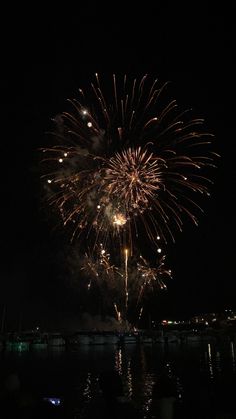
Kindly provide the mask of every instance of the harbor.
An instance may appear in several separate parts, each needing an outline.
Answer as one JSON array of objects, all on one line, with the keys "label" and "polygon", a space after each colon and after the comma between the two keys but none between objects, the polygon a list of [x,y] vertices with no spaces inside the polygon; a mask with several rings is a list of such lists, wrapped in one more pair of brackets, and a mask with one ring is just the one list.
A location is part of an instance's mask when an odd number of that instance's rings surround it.
[{"label": "harbor", "polygon": [[1,335],[0,342],[0,349],[7,351],[28,351],[51,350],[58,347],[62,350],[75,350],[80,347],[103,346],[115,346],[119,347],[129,345],[152,345],[156,346],[165,345],[186,345],[194,343],[211,343],[218,344],[222,342],[236,342],[236,331],[223,329],[219,330],[208,329],[202,330],[193,329],[189,330],[164,329],[157,331],[144,331],[140,330],[124,332],[98,331],[76,331],[72,333],[33,331],[11,332]]}]

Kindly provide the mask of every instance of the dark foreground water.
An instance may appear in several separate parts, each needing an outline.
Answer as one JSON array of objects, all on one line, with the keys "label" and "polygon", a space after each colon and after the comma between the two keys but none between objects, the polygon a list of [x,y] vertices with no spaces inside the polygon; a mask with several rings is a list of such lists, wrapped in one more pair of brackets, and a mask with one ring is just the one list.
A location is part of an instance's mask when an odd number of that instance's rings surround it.
[{"label": "dark foreground water", "polygon": [[[121,374],[126,395],[135,403],[141,413],[141,417],[150,418],[150,410],[157,396],[153,392],[153,387],[158,381],[162,370],[165,365],[174,378],[177,386],[177,401],[175,405],[175,418],[187,418],[191,419],[200,418],[236,418],[236,375],[235,356],[236,346],[234,342],[226,341],[218,343],[196,342],[181,345],[173,343],[166,346],[162,344],[128,344],[122,347],[97,345],[93,346],[82,346],[75,351],[60,349],[23,352],[0,352],[1,393],[3,391],[10,373],[19,377],[20,388],[32,396],[37,395],[38,399],[49,398],[58,398],[66,408],[68,418],[81,418],[85,416],[87,409],[99,395],[98,376],[104,370],[116,370]],[[155,417],[155,410],[152,410],[152,416]]]}]

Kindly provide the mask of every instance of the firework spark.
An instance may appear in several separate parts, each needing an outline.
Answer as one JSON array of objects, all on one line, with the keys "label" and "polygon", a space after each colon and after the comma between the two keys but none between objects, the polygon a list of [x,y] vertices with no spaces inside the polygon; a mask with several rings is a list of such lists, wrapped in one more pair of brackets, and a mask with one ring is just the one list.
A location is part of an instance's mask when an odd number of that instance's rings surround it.
[{"label": "firework spark", "polygon": [[216,153],[211,151],[212,134],[206,133],[203,129],[203,119],[192,118],[190,111],[180,111],[175,100],[171,100],[163,106],[161,98],[167,84],[159,85],[158,81],[145,76],[139,81],[135,79],[128,81],[125,75],[123,82],[117,82],[113,75],[113,93],[103,91],[96,73],[96,83],[91,83],[91,88],[86,95],[80,90],[80,100],[74,99],[69,101],[72,107],[71,112],[64,112],[56,119],[57,129],[53,133],[58,144],[42,150],[43,154],[44,173],[43,178],[46,183],[49,203],[59,211],[65,225],[72,224],[73,237],[79,236],[84,232],[94,240],[95,245],[98,240],[105,243],[108,238],[118,236],[121,241],[121,247],[126,246],[132,250],[134,238],[138,237],[140,230],[145,230],[150,241],[156,245],[159,236],[166,242],[169,236],[173,239],[176,228],[181,230],[185,214],[197,225],[196,211],[201,210],[194,197],[197,193],[209,195],[208,187],[211,182],[204,172],[207,167],[215,167]]},{"label": "firework spark", "polygon": [[129,295],[128,288],[128,249],[126,248],[124,249],[125,257],[125,307],[127,311],[128,305],[128,299]]}]

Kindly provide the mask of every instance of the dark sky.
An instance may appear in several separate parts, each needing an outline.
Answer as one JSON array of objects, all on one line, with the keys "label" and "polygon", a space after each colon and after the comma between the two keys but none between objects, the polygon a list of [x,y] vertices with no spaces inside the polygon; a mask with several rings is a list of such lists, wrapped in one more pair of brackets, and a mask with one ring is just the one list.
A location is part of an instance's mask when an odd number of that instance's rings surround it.
[{"label": "dark sky", "polygon": [[232,1],[210,7],[207,2],[146,2],[128,10],[126,4],[113,2],[103,7],[99,2],[79,3],[76,9],[57,8],[53,13],[45,9],[7,11],[2,15],[1,54],[1,128],[2,159],[1,206],[3,210],[1,238],[3,248],[2,253],[0,293],[0,311],[5,303],[10,321],[17,324],[20,311],[26,319],[30,316],[37,321],[43,313],[70,313],[72,305],[76,312],[76,295],[63,276],[58,274],[58,265],[64,241],[63,232],[53,231],[40,209],[37,148],[46,144],[45,132],[50,126],[50,119],[65,108],[65,99],[75,96],[78,88],[91,80],[95,72],[105,76],[116,73],[138,76],[147,73],[163,81],[172,80],[174,96],[185,107],[191,106],[206,119],[208,129],[216,135],[215,149],[222,155],[218,169],[213,175],[215,183],[212,189],[212,197],[204,202],[205,215],[199,219],[199,227],[186,223],[184,234],[176,236],[176,246],[170,246],[168,260],[174,272],[174,278],[169,287],[169,292],[157,300],[157,312],[177,316],[190,313],[236,307],[235,256],[235,205],[234,201],[235,183],[235,69],[233,63],[235,56],[235,38],[233,16],[235,12]]}]

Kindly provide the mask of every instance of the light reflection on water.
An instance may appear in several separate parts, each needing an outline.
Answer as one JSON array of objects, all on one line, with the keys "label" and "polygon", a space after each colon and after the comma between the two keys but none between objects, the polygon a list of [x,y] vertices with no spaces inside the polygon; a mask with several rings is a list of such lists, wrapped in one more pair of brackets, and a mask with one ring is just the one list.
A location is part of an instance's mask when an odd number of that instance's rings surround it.
[{"label": "light reflection on water", "polygon": [[235,354],[234,343],[232,342],[230,342],[231,355],[232,359],[232,368],[234,372],[235,370]]},{"label": "light reflection on water", "polygon": [[206,361],[208,366],[209,374],[211,379],[214,379],[214,375],[212,361],[212,354],[211,345],[209,342],[207,345],[207,354]]},{"label": "light reflection on water", "polygon": [[28,379],[31,386],[43,396],[58,395],[67,400],[79,417],[85,406],[89,404],[99,393],[98,379],[100,371],[116,369],[122,378],[125,393],[128,398],[132,399],[142,412],[144,419],[148,417],[153,401],[153,388],[164,366],[169,374],[175,379],[179,403],[186,403],[203,399],[205,403],[216,403],[219,391],[225,400],[232,386],[236,386],[235,365],[235,342],[195,342],[181,345],[171,343],[167,346],[155,344],[151,345],[142,344],[138,345],[128,344],[124,347],[104,345],[79,347],[76,351],[51,351],[16,353],[10,352],[1,353],[0,365],[3,379],[9,371],[16,371],[24,384]]}]

